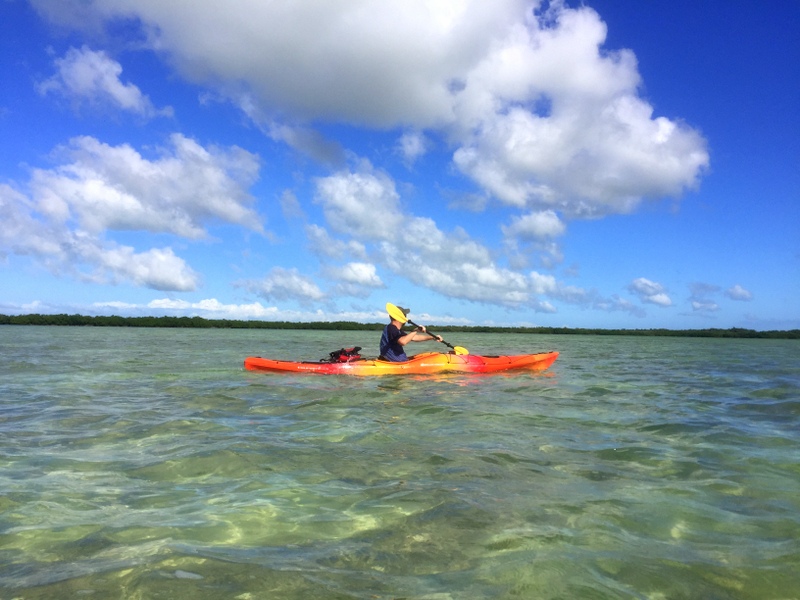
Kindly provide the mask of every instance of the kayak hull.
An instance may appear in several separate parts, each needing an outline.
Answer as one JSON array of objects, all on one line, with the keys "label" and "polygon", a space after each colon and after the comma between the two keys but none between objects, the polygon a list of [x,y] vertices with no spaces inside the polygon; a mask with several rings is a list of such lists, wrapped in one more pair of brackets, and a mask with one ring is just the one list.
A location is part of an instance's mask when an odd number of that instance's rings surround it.
[{"label": "kayak hull", "polygon": [[543,371],[550,367],[557,358],[559,353],[553,352],[508,356],[459,355],[454,353],[438,353],[432,352],[416,355],[403,362],[393,362],[374,359],[358,359],[347,362],[302,362],[278,360],[259,357],[247,357],[244,362],[245,369],[253,371],[337,375],[374,376],[379,375],[426,374],[449,373],[490,373],[506,371]]}]

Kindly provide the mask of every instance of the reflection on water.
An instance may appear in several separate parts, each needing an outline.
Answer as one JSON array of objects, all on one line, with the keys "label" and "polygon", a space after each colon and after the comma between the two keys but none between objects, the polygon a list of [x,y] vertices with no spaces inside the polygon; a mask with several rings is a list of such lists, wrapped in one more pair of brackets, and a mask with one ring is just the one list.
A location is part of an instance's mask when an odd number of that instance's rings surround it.
[{"label": "reflection on water", "polygon": [[282,332],[0,327],[0,598],[234,598],[793,598],[800,587],[800,432],[800,349],[796,342],[470,334],[457,341],[476,353],[561,350],[559,361],[546,374],[367,378],[252,374],[241,370],[241,360],[249,354],[313,360],[322,348],[351,344],[333,332]]}]

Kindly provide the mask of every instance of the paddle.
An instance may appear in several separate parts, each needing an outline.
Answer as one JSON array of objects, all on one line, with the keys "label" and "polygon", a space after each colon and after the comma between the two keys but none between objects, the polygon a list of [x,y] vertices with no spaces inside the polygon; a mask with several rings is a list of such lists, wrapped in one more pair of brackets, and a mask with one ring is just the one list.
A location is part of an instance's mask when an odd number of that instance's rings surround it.
[{"label": "paddle", "polygon": [[[406,322],[415,327],[421,327],[408,318],[403,311],[396,306],[390,303],[386,303],[386,309],[389,315],[394,319],[396,319],[402,322]],[[452,349],[457,355],[469,355],[469,350],[460,346],[454,346],[442,339],[441,342]],[[426,332],[431,335],[436,335],[431,332],[426,327]]]}]

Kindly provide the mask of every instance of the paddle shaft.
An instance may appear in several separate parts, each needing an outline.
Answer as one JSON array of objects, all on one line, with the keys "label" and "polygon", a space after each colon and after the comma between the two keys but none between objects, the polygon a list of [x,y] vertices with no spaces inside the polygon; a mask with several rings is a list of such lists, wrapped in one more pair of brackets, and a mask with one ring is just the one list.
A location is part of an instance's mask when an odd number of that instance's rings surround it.
[{"label": "paddle shaft", "polygon": [[[443,339],[440,341],[455,351],[456,349],[455,347]],[[411,325],[415,327],[420,327],[422,326],[415,324],[412,320],[408,319],[407,322]],[[434,340],[436,335],[429,331],[426,326],[425,330],[429,335],[434,336]]]}]

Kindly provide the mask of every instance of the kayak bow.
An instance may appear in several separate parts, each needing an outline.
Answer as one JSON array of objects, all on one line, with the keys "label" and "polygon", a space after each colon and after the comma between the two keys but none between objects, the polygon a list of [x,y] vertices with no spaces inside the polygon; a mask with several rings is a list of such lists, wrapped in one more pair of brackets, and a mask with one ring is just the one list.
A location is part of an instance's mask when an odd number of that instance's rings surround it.
[{"label": "kayak bow", "polygon": [[247,357],[244,362],[244,368],[253,371],[367,376],[378,375],[457,373],[490,373],[513,370],[543,371],[550,367],[557,358],[559,353],[555,352],[509,356],[486,356],[431,352],[418,354],[403,362],[393,362],[374,359],[359,359],[346,362],[305,362],[278,360],[259,357]]}]

